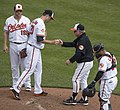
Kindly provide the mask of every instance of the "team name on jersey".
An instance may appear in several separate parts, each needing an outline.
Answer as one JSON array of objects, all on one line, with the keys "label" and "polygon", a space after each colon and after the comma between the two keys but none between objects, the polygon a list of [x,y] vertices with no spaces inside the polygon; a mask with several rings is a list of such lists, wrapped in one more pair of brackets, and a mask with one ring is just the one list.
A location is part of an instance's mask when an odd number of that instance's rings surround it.
[{"label": "team name on jersey", "polygon": [[20,24],[13,24],[15,25],[9,24],[8,27],[9,32],[13,32],[17,30],[24,29],[26,28],[26,24],[22,23]]}]

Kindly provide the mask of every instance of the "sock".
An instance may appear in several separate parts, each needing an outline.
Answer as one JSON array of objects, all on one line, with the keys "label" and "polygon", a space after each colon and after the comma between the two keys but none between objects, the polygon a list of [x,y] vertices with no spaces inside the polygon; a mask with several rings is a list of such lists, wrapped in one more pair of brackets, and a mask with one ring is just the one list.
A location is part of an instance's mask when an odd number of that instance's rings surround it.
[{"label": "sock", "polygon": [[82,96],[82,99],[86,101],[87,99],[88,101],[88,97],[86,96]]},{"label": "sock", "polygon": [[72,98],[76,100],[76,97],[78,93],[74,93],[74,91],[72,95],[74,97]]}]

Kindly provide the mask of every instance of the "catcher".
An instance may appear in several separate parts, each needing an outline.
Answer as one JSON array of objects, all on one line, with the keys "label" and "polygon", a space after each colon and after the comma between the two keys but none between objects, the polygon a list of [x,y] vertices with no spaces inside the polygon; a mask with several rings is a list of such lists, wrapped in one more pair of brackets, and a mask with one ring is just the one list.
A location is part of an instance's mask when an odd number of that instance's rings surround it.
[{"label": "catcher", "polygon": [[111,103],[110,105],[110,100],[109,100],[111,96],[113,90],[116,88],[118,80],[116,76],[117,75],[117,71],[116,64],[117,66],[117,61],[114,55],[109,52],[107,52],[104,48],[103,44],[99,43],[101,44],[97,44],[93,46],[93,52],[94,52],[99,64],[98,71],[95,78],[88,86],[84,91],[83,89],[83,95],[85,95],[89,96],[91,94],[87,93],[89,89],[94,90],[96,82],[100,80],[100,87],[99,96],[98,94],[99,98],[100,106],[100,110],[112,110]]}]

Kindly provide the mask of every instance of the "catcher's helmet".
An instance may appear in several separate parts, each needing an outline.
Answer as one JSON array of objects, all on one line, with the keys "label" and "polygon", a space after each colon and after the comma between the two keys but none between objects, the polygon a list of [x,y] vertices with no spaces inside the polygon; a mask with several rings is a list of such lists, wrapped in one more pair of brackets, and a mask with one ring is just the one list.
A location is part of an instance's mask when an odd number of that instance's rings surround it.
[{"label": "catcher's helmet", "polygon": [[99,51],[104,49],[104,45],[101,43],[97,44],[93,46],[93,51],[94,53],[98,53]]},{"label": "catcher's helmet", "polygon": [[96,90],[97,89],[93,88],[88,89],[90,88],[85,88],[82,92],[83,97],[84,96],[93,97],[95,95],[96,91]]}]

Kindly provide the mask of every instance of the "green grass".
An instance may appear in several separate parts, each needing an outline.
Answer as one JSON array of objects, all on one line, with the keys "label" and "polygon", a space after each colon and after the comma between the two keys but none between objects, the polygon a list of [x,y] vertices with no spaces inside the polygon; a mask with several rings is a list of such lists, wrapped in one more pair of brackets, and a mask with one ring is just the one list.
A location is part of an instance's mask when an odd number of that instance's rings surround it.
[{"label": "green grass", "polygon": [[[24,8],[23,14],[28,17],[32,20],[35,18],[40,17],[44,9],[50,9],[54,10],[55,14],[55,21],[51,22],[47,24],[48,39],[54,39],[59,38],[65,41],[71,41],[75,38],[73,33],[68,29],[72,27],[73,27],[75,23],[79,22],[85,25],[86,32],[91,40],[92,44],[93,45],[100,42],[104,43],[106,50],[108,50],[116,55],[118,60],[118,79],[120,80],[119,73],[120,75],[120,62],[119,64],[120,58],[120,48],[119,50],[120,42],[120,30],[119,32],[120,27],[119,22],[120,24],[120,1],[118,0],[99,0],[101,1],[95,0],[68,0],[70,1],[62,0],[26,0],[19,0],[16,2],[16,0],[0,0],[0,34],[1,32],[0,42],[0,86],[9,86],[12,84],[11,79],[11,72],[10,65],[9,54],[4,54],[2,50],[3,50],[3,26],[6,18],[12,15],[13,13],[13,7],[15,3],[21,3],[23,4],[23,10]],[[64,62],[74,54],[75,49],[71,48],[63,48],[59,46],[50,45],[46,45],[45,49],[43,51],[42,49],[43,67],[43,77],[42,84],[43,86],[56,87],[72,87],[72,83],[71,79],[73,74],[76,67],[76,63],[67,67]],[[97,71],[97,62],[95,59],[94,64],[94,66],[91,71],[88,81],[89,82],[91,82],[95,75]],[[118,85],[117,87],[113,93],[120,94],[120,81]],[[32,79],[32,83],[33,85],[33,81]]]}]

